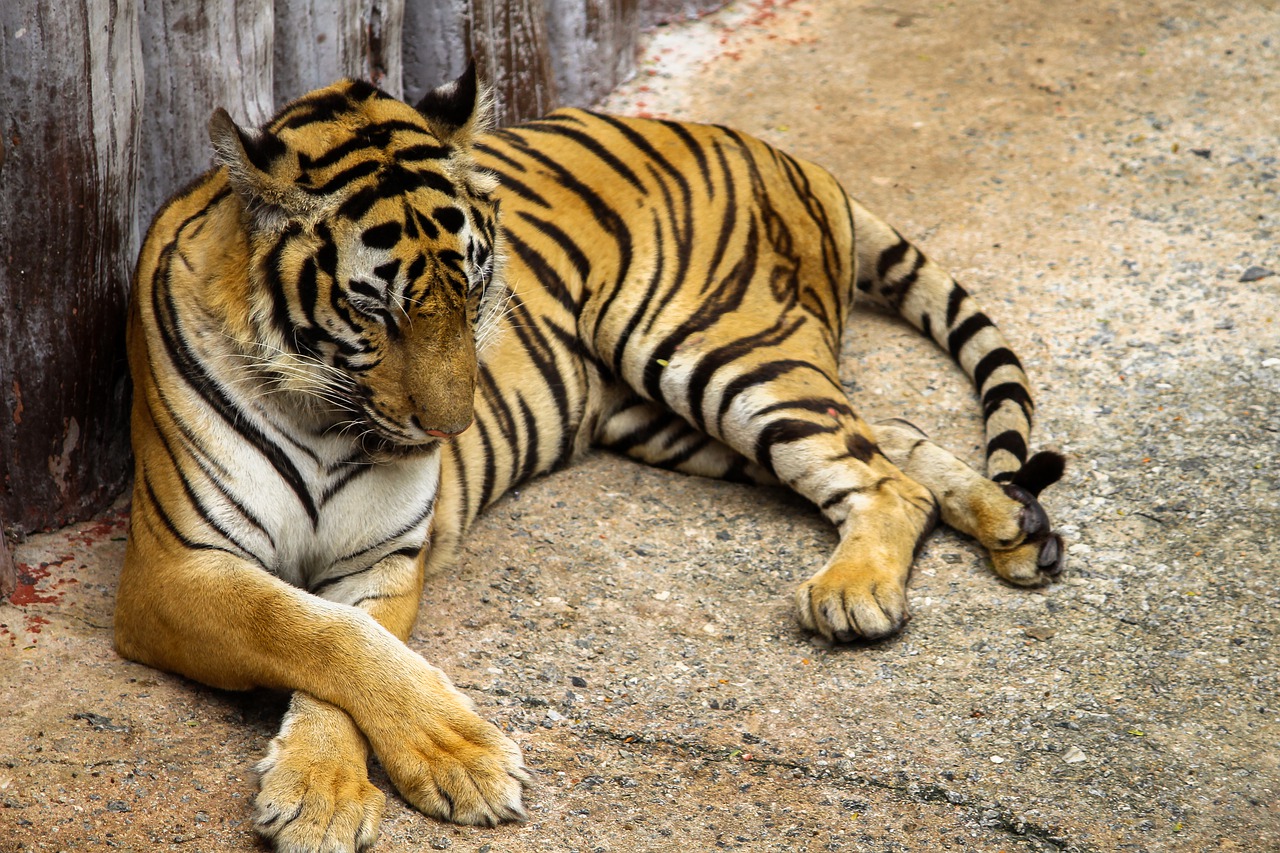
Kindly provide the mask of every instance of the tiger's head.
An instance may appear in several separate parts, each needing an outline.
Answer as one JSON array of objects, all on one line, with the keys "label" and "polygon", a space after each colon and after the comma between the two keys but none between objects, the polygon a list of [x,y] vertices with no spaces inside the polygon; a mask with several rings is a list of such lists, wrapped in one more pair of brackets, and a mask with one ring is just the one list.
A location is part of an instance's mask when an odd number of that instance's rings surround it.
[{"label": "tiger's head", "polygon": [[470,145],[488,124],[488,102],[472,67],[457,80],[430,92],[414,108],[363,82],[346,80],[294,100],[258,131],[238,127],[222,109],[209,120],[216,158],[242,202],[250,254],[248,310],[253,365],[277,390],[295,393],[302,405],[331,418],[334,427],[355,428],[380,450],[410,450],[462,432],[472,420],[478,360],[496,330],[508,296],[501,279],[501,251],[494,178],[475,166]]}]

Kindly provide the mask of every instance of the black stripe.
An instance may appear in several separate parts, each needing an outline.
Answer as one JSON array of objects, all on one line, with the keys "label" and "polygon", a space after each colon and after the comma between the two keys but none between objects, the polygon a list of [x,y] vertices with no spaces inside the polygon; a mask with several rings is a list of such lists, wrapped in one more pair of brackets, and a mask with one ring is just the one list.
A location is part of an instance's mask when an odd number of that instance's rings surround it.
[{"label": "black stripe", "polygon": [[[447,451],[452,458],[454,470],[457,472],[456,483],[461,493],[458,504],[461,508],[462,516],[459,520],[459,528],[465,527],[465,521],[479,511],[479,507],[475,508],[474,513],[471,505],[471,491],[464,456],[461,450],[461,441],[452,441],[445,444]],[[440,489],[447,488],[442,474]]]},{"label": "black stripe", "polygon": [[[407,535],[426,521],[434,511],[434,498],[426,502],[418,513],[394,532],[385,536],[378,542],[345,555],[334,562],[339,564],[360,558],[394,541]],[[392,554],[407,552],[415,556],[421,546],[413,548],[404,547],[378,557],[372,565],[361,571],[366,570]],[[342,580],[347,576],[342,576],[331,581],[327,580],[319,587],[311,588],[312,592]],[[434,447],[430,452],[437,452]]]},{"label": "black stripe", "polygon": [[[484,155],[500,160],[510,168],[522,173],[527,171],[525,164],[498,148],[484,142],[479,142],[474,146],[474,150]],[[508,131],[498,131],[493,134],[494,137],[505,139],[509,142],[515,142],[516,136]],[[503,179],[509,177],[509,173],[503,172]]]},{"label": "black stripe", "polygon": [[776,471],[773,466],[772,455],[773,448],[778,445],[804,440],[813,436],[835,432],[837,428],[835,425],[824,425],[797,419],[779,419],[770,423],[763,428],[758,436],[754,449],[754,459],[776,476]]},{"label": "black stripe", "polygon": [[203,364],[180,331],[179,312],[165,275],[175,244],[171,243],[162,250],[152,283],[152,308],[166,350],[175,363],[193,395],[204,399],[232,430],[237,432],[266,457],[281,477],[292,489],[314,525],[318,522],[318,511],[300,472],[280,447],[247,419],[216,378],[206,371]]},{"label": "black stripe", "polygon": [[[559,304],[573,315],[577,314],[578,306],[570,291],[548,261],[538,252],[512,232],[506,236],[507,246],[534,274],[544,291],[555,298]],[[579,259],[584,265],[589,263],[584,255],[578,252],[574,263]],[[566,241],[570,238],[562,232],[558,232]]]},{"label": "black stripe", "polygon": [[985,328],[993,326],[992,322],[986,315],[979,312],[970,316],[949,334],[947,345],[952,358],[958,360],[961,349],[972,337]]},{"label": "black stripe", "polygon": [[999,368],[1005,366],[1014,366],[1022,370],[1022,366],[1016,355],[1008,347],[1000,347],[992,351],[983,357],[974,369],[973,380],[975,387],[981,390],[993,373]]},{"label": "black stripe", "polygon": [[[656,246],[669,246],[669,252],[659,252],[645,293],[637,302],[637,307],[623,327],[614,346],[613,361],[614,376],[622,376],[626,346],[644,322],[644,335],[649,334],[665,306],[669,304],[680,289],[688,286],[693,246],[693,212],[695,208],[687,182],[681,179],[676,182],[681,197],[677,203],[668,185],[652,164],[648,164],[648,170],[662,193],[663,203],[662,208],[669,231],[675,239],[666,239],[662,229],[662,219],[657,212],[652,212],[653,240]],[[659,296],[658,291],[661,280],[667,269],[667,255],[675,256],[675,267],[667,277],[668,283]]]},{"label": "black stripe", "polygon": [[420,161],[446,159],[454,149],[447,145],[421,143],[398,149],[395,153],[397,159],[403,161]]},{"label": "black stripe", "polygon": [[[565,115],[551,121],[529,123],[522,126],[522,130],[559,136],[571,140],[591,154],[629,183],[642,194],[647,193],[647,189],[633,170],[613,153],[611,149],[590,134],[578,129],[565,126],[571,122],[582,126],[581,121],[572,116]],[[573,161],[578,162],[578,158],[570,157]]]},{"label": "black stripe", "polygon": [[662,119],[661,124],[676,135],[685,145],[695,158],[706,188],[708,197],[714,200],[715,188],[712,182],[712,177],[704,148],[682,123]]},{"label": "black stripe", "polygon": [[783,401],[768,406],[753,413],[753,417],[760,417],[778,411],[796,410],[831,416],[842,415],[852,417],[854,413],[850,406],[846,403],[836,399],[823,397],[810,397]]},{"label": "black stripe", "polygon": [[[691,336],[708,328],[739,308],[748,289],[745,285],[757,268],[758,229],[753,216],[743,250],[733,268],[726,273],[714,291],[706,296],[693,315],[685,320],[654,349],[651,362],[647,364],[644,379],[646,393],[652,399],[662,399],[660,362],[669,361],[676,349]],[[726,220],[736,220],[735,210],[731,206],[726,213]],[[714,275],[714,268],[708,272]]]},{"label": "black stripe", "polygon": [[606,442],[600,441],[601,446],[619,453],[627,453],[646,443],[655,436],[670,428],[673,423],[682,422],[675,414],[652,405],[640,398],[633,398],[630,404],[611,415],[610,420],[618,418],[625,412],[639,408],[647,418],[622,435]]},{"label": "black stripe", "polygon": [[1021,462],[1025,461],[1028,451],[1026,443],[1022,434],[1015,430],[1008,430],[996,436],[989,441],[986,448],[986,454],[988,459],[996,452],[1002,450],[1010,452]]},{"label": "black stripe", "polygon": [[1028,391],[1021,383],[1009,382],[994,386],[982,395],[982,400],[984,412],[984,419],[989,419],[1003,402],[1009,401],[1018,402],[1029,422],[1034,407]]},{"label": "black stripe", "polygon": [[344,93],[329,92],[322,95],[314,95],[295,102],[286,108],[270,125],[272,130],[277,131],[299,128],[312,123],[331,121],[340,114],[352,111],[353,105]]},{"label": "black stripe", "polygon": [[360,189],[340,205],[336,213],[337,217],[342,217],[352,221],[357,221],[363,218],[368,212],[383,196],[377,187],[367,186]]},{"label": "black stripe", "polygon": [[[157,429],[157,434],[170,460],[172,469],[178,478],[189,503],[204,522],[215,530],[225,539],[246,555],[252,555],[255,561],[260,564],[264,561],[242,542],[216,518],[211,513],[197,494],[189,479],[183,470],[175,451],[162,430]],[[243,519],[263,533],[274,548],[274,541],[254,515],[228,492],[193,453],[192,458],[205,476],[228,501]],[[169,410],[168,415],[176,424],[179,420],[176,412]]]},{"label": "black stripe", "polygon": [[[526,441],[523,450],[524,461],[520,467],[516,477],[516,482],[521,482],[537,472],[539,460],[539,434],[535,415],[525,398],[523,394],[516,393],[526,433]],[[565,425],[561,424],[562,431]]]},{"label": "black stripe", "polygon": [[150,502],[165,528],[183,547],[193,550],[216,551],[225,553],[240,560],[247,560],[246,555],[213,544],[195,541],[186,537],[180,530],[165,510],[157,495],[147,472],[144,470],[143,475],[144,485]]},{"label": "black stripe", "polygon": [[[723,393],[713,432],[717,436],[723,435],[723,422],[733,401],[743,390],[768,382],[794,370],[809,370],[815,372],[838,391],[843,393],[843,389],[822,371],[809,361],[794,359],[782,359],[764,363],[737,377],[727,384]],[[789,406],[790,402],[775,405]],[[762,411],[769,411],[775,407],[771,406]]]},{"label": "black stripe", "polygon": [[[557,245],[566,258],[573,266],[581,283],[586,286],[590,274],[591,264],[586,255],[568,233],[552,222],[535,216],[524,211],[519,211],[519,217]],[[513,232],[507,232],[508,245],[518,242],[532,253],[532,249],[517,238]],[[538,255],[545,269],[549,271],[549,265]],[[562,298],[562,304],[573,305],[572,301],[565,303]]]},{"label": "black stripe", "polygon": [[851,456],[864,463],[869,463],[876,455],[880,454],[879,448],[871,441],[859,433],[851,431],[846,437],[845,444]]},{"label": "black stripe", "polygon": [[302,187],[309,195],[318,196],[323,196],[332,194],[354,182],[377,172],[382,166],[374,160],[363,160],[336,173],[323,184],[317,187]]},{"label": "black stripe", "polygon": [[[484,463],[481,487],[477,507],[477,511],[487,506],[494,496],[496,481],[496,466],[495,449],[484,419],[478,418],[475,426],[482,451],[481,456]],[[489,389],[486,399],[491,400],[497,396],[496,384],[492,375],[486,366],[481,368],[482,380]]]},{"label": "black stripe", "polygon": [[[357,136],[349,139],[340,144],[335,146],[314,159],[306,157],[305,166],[309,169],[325,169],[337,164],[345,157],[355,152],[369,149],[372,145],[367,139]],[[304,161],[304,155],[299,154],[300,166]]]},{"label": "black stripe", "polygon": [[964,289],[958,285],[953,283],[948,298],[946,321],[947,328],[953,326],[957,317],[963,302],[968,295]]},{"label": "black stripe", "polygon": [[400,238],[403,232],[402,224],[394,220],[364,229],[360,238],[364,245],[376,249],[387,250],[393,248]]},{"label": "black stripe", "polygon": [[720,369],[749,353],[764,349],[768,350],[781,347],[804,323],[804,317],[797,317],[791,322],[784,325],[780,323],[753,334],[723,345],[704,355],[690,372],[687,382],[687,397],[690,409],[690,415],[696,427],[702,431],[706,432],[707,422],[703,409],[707,387],[713,374]]},{"label": "black stripe", "polygon": [[884,281],[888,271],[903,260],[911,245],[899,235],[899,241],[893,246],[883,251],[877,260],[876,275],[878,280]]}]

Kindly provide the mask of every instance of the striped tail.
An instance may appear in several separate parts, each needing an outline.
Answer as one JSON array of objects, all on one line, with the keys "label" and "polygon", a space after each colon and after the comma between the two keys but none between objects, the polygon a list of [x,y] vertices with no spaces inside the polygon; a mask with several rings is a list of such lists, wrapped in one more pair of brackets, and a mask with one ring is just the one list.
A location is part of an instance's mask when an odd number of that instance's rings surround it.
[{"label": "striped tail", "polygon": [[892,228],[851,199],[854,215],[858,268],[857,288],[861,297],[899,314],[950,354],[971,379],[981,399],[985,425],[988,476],[997,482],[1017,484],[1035,494],[1061,477],[1064,465],[1061,455],[1047,451],[1028,458],[1034,406],[1027,375],[1008,342],[977,303],[955,279]]}]

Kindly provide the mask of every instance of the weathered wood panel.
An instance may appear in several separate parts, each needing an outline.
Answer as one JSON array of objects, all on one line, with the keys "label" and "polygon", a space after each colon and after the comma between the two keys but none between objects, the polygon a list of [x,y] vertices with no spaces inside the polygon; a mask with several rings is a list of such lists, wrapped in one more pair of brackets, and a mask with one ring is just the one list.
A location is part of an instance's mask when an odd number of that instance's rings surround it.
[{"label": "weathered wood panel", "polygon": [[404,98],[415,103],[427,91],[458,76],[473,54],[468,23],[472,0],[430,0],[430,2],[409,2],[405,9],[402,53]]},{"label": "weathered wood panel", "polygon": [[128,477],[127,384],[122,357],[126,295],[131,258],[128,250],[137,226],[138,117],[143,94],[136,0],[41,2],[37,0],[7,0],[0,4],[0,140],[0,377],[0,516],[27,530],[64,523],[100,506],[120,491]]},{"label": "weathered wood panel", "polygon": [[404,0],[281,0],[276,0],[275,89],[277,107],[313,89],[327,85],[340,77],[352,77],[368,80],[396,97],[402,97],[402,37],[404,14]]},{"label": "weathered wood panel", "polygon": [[3,520],[0,518],[0,602],[11,595],[17,587],[17,576],[16,567],[8,543],[3,534]]},{"label": "weathered wood panel", "polygon": [[[142,112],[138,206],[143,230],[161,205],[177,189],[210,166],[212,151],[206,126],[215,108],[223,107],[239,122],[254,126],[268,119],[274,111],[273,64],[274,23],[273,0],[223,0],[214,4],[200,0],[141,0],[140,36],[145,70],[145,108]],[[136,256],[137,244],[128,248],[130,257]]]},{"label": "weathered wood panel", "polygon": [[556,106],[558,101],[546,30],[546,9],[543,0],[471,0],[467,40],[472,49],[479,74],[493,87],[497,101],[496,115],[499,124],[504,125],[543,114]]},{"label": "weathered wood panel", "polygon": [[571,106],[589,106],[634,74],[639,30],[637,0],[548,0],[550,5],[548,19],[548,38],[560,103]]}]

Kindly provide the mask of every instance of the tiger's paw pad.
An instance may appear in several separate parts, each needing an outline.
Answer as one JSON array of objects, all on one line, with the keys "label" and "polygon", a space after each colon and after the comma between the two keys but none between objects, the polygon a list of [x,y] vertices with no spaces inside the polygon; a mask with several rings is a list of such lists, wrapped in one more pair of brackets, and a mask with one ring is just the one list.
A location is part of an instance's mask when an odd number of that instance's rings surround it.
[{"label": "tiger's paw pad", "polygon": [[880,639],[898,632],[910,618],[905,587],[900,574],[834,564],[826,567],[798,588],[794,597],[798,620],[803,627],[836,642]]},{"label": "tiger's paw pad", "polygon": [[386,796],[368,781],[365,765],[283,749],[277,738],[272,743],[267,755],[256,767],[260,775],[260,790],[255,800],[254,829],[279,853],[358,853],[369,849],[377,838]]},{"label": "tiger's paw pad", "polygon": [[1061,574],[1065,565],[1065,551],[1062,538],[1051,530],[1049,519],[1043,508],[1031,493],[1019,485],[1010,484],[1003,486],[1005,494],[1022,505],[1018,521],[1022,541],[1016,546],[1006,549],[992,549],[991,553],[994,569],[1005,580],[1023,586],[1036,586],[1048,583]]}]

